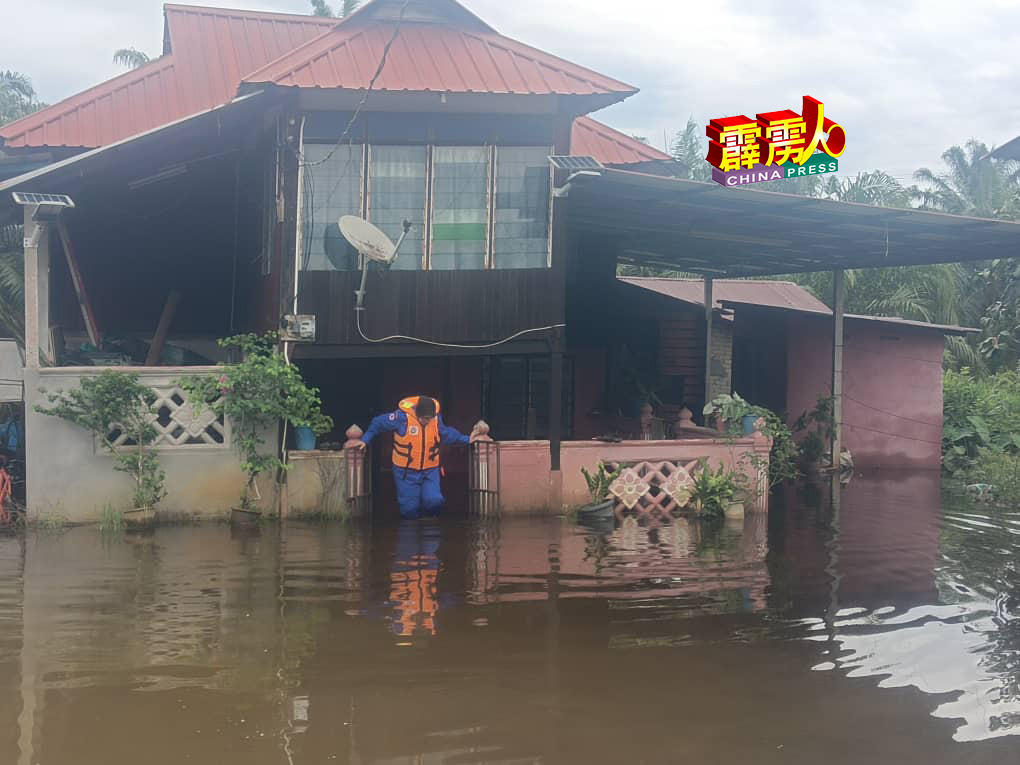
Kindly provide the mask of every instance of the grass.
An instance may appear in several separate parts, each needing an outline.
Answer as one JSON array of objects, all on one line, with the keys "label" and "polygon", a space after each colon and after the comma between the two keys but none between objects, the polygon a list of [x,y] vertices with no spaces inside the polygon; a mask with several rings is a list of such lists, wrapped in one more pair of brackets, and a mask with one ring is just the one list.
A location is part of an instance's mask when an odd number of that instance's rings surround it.
[{"label": "grass", "polygon": [[103,508],[101,512],[98,526],[100,533],[118,533],[123,529],[124,523],[123,517],[121,512],[114,509],[111,504],[107,503]]}]

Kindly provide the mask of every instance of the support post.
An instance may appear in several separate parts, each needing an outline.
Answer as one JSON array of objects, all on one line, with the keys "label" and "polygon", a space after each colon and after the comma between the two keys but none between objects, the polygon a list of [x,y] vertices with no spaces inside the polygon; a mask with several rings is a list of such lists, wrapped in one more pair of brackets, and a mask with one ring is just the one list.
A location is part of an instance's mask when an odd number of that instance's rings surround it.
[{"label": "support post", "polygon": [[713,308],[714,304],[713,289],[713,277],[704,276],[704,302],[706,327],[705,332],[705,356],[704,404],[708,404],[711,399],[711,375],[713,346]]},{"label": "support post", "polygon": [[30,369],[37,369],[49,363],[47,350],[50,344],[49,327],[49,227],[47,223],[34,221],[35,206],[25,206],[24,211],[24,248],[25,364]]},{"label": "support post", "polygon": [[843,376],[845,283],[843,269],[835,269],[833,273],[833,346],[832,369],[832,408],[833,424],[831,448],[834,467],[839,468],[842,448]]},{"label": "support post", "polygon": [[549,408],[550,465],[552,471],[556,472],[560,471],[560,460],[562,429],[562,370],[563,362],[561,330],[556,328],[553,335],[551,350]]}]

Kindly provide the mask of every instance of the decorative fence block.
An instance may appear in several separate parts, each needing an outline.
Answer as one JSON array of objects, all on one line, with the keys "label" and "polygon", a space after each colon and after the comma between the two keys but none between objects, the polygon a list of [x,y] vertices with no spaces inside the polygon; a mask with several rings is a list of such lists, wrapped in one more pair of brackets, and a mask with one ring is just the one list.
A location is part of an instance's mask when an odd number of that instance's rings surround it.
[{"label": "decorative fence block", "polygon": [[[160,448],[188,446],[195,447],[203,446],[220,448],[230,446],[230,428],[224,417],[217,417],[209,406],[203,406],[198,414],[187,400],[184,392],[172,381],[166,381],[161,384],[155,381],[143,380],[151,385],[157,396],[150,421],[158,434],[152,446]],[[133,445],[133,441],[124,433],[114,430],[110,435],[114,446]]]},{"label": "decorative fence block", "polygon": [[624,468],[610,488],[610,492],[629,510],[635,509],[638,513],[665,516],[675,510],[685,507],[690,500],[693,483],[692,474],[700,468],[700,460],[696,459],[685,463],[665,461],[643,461],[629,465],[618,463],[606,465],[610,469]]}]

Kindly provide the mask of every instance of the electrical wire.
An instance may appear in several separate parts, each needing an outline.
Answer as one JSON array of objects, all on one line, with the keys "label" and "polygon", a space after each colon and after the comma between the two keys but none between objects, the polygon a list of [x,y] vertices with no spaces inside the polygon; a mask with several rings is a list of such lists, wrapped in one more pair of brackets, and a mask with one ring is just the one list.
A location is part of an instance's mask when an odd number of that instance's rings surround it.
[{"label": "electrical wire", "polygon": [[501,340],[492,343],[475,345],[447,343],[401,335],[393,335],[382,338],[370,338],[364,332],[361,326],[361,311],[356,311],[356,323],[359,334],[366,342],[379,344],[394,340],[401,340],[439,347],[458,349],[477,350],[492,348],[502,345],[527,334],[565,328],[566,324],[562,323],[542,327],[526,329]]}]

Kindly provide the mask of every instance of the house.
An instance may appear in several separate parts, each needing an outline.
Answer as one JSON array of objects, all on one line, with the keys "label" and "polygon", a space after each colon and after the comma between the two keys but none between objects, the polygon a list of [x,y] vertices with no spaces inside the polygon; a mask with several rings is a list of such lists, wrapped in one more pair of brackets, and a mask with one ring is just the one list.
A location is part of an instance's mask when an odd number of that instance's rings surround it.
[{"label": "house", "polygon": [[[856,467],[907,468],[937,470],[941,466],[943,363],[946,336],[964,336],[978,330],[892,318],[845,314],[843,372],[845,397],[842,420],[845,447],[852,453]],[[832,309],[801,286],[789,281],[714,280],[716,321],[710,381],[712,395],[735,391],[751,402],[784,414],[792,427],[799,416],[816,408],[817,398],[830,396],[832,353]],[[683,359],[700,358],[704,342],[677,333],[703,315],[703,280],[624,277],[620,282],[656,294],[655,300],[641,303],[659,317],[658,369],[688,374],[679,385],[666,386],[663,390],[701,390],[702,378],[703,365],[685,365]]]},{"label": "house", "polygon": [[[241,489],[228,424],[197,417],[175,381],[223,359],[215,338],[279,328],[284,315],[314,315],[315,342],[286,343],[287,353],[317,387],[338,426],[330,441],[412,392],[440,398],[448,421],[464,430],[483,417],[501,441],[505,509],[557,508],[586,496],[579,468],[602,460],[662,462],[708,457],[732,466],[769,447],[760,434],[743,439],[640,437],[611,444],[589,439],[608,430],[648,437],[633,404],[645,395],[659,340],[639,298],[621,311],[617,267],[625,263],[703,273],[710,306],[714,278],[983,258],[1018,242],[1016,225],[827,202],[680,180],[669,156],[597,122],[588,115],[636,94],[637,88],[501,35],[455,0],[374,0],[343,20],[173,5],[165,5],[164,54],[156,60],[0,129],[5,155],[50,153],[56,161],[0,183],[0,220],[26,223],[26,391],[29,511],[84,519],[112,500],[108,466],[88,437],[62,422],[34,412],[40,389],[73,385],[105,364],[129,364],[157,391],[159,443],[171,493],[160,505],[167,513],[219,515]],[[345,213],[365,217],[397,241],[406,219],[412,224],[390,269],[368,268],[364,311],[355,311],[359,261],[336,225]],[[704,338],[676,367],[672,417],[717,389],[700,358],[713,359],[714,320],[673,326],[677,338]],[[11,191],[67,194],[75,204],[52,221],[14,203]],[[832,334],[842,339],[843,313],[837,302]],[[467,460],[454,454],[447,469],[463,475]]]}]

